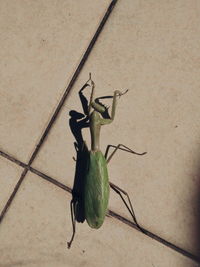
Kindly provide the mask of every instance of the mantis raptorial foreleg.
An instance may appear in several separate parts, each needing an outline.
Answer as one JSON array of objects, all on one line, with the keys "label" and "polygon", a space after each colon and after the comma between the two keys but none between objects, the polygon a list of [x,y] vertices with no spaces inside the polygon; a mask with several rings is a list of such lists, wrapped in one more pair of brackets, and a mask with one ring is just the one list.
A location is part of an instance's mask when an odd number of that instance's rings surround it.
[{"label": "mantis raptorial foreleg", "polygon": [[[92,104],[94,96],[95,83],[94,82],[91,78],[91,73],[89,73],[89,80],[85,83],[92,87],[90,98],[89,104],[88,107],[88,115],[90,115],[92,106]],[[91,84],[89,84],[90,81]]]}]

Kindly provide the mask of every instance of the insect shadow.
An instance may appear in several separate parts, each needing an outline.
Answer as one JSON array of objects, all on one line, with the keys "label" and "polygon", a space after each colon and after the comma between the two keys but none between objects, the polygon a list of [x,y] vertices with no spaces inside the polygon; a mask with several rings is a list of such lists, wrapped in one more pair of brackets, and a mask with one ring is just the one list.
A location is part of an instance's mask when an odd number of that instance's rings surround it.
[{"label": "insect shadow", "polygon": [[71,131],[74,136],[75,140],[74,145],[76,152],[76,158],[77,159],[73,158],[76,162],[74,182],[72,191],[71,210],[71,215],[76,217],[73,219],[79,222],[84,222],[85,218],[84,209],[84,195],[83,197],[84,192],[85,176],[87,161],[87,152],[88,150],[84,142],[82,134],[82,129],[88,127],[89,127],[87,107],[88,107],[88,102],[86,98],[81,92],[88,86],[87,83],[79,90],[79,95],[83,110],[84,114],[74,110],[70,110],[69,115],[70,115],[69,124]]}]

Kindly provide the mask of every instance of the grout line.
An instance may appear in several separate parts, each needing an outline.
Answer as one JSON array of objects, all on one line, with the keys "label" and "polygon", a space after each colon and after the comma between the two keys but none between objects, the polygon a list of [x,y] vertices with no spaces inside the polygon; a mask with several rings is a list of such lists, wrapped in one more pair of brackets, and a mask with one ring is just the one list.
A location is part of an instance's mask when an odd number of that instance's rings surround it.
[{"label": "grout line", "polygon": [[6,213],[14,198],[18,190],[26,175],[28,171],[29,170],[25,168],[22,173],[19,180],[18,181],[14,188],[14,189],[5,205],[0,215],[0,223],[1,223]]},{"label": "grout line", "polygon": [[147,230],[142,227],[141,228],[143,232],[138,228],[136,224],[135,224],[129,220],[118,214],[110,210],[109,211],[109,215],[110,215],[116,219],[121,221],[122,222],[139,231],[149,237],[155,240],[173,250],[174,250],[179,253],[199,263],[200,263],[200,257],[197,256],[181,248],[166,240],[151,232]]},{"label": "grout line", "polygon": [[27,167],[27,164],[24,163],[19,160],[16,159],[12,156],[2,151],[0,151],[0,156],[1,156],[9,160],[22,167],[25,168]]},{"label": "grout line", "polygon": [[[40,149],[52,127],[57,118],[62,107],[72,89],[72,88],[78,77],[94,46],[98,38],[104,27],[106,22],[111,14],[114,7],[118,0],[112,0],[105,13],[97,29],[86,50],[82,58],[67,87],[66,88],[64,93],[56,109],[40,139],[35,149],[32,154],[28,163],[29,167],[33,162]],[[6,204],[1,214],[0,215],[0,223],[1,223],[5,215],[15,196],[28,171],[28,168],[26,168],[21,175],[21,176],[15,187]]]},{"label": "grout line", "polygon": [[69,187],[65,185],[53,178],[45,174],[34,168],[30,167],[29,166],[29,170],[33,173],[48,181],[68,192],[71,194],[72,194],[72,189]]},{"label": "grout line", "polygon": [[[120,221],[151,238],[171,249],[187,257],[196,262],[200,263],[200,257],[196,256],[185,250],[177,246],[166,240],[151,232],[142,227],[141,228],[143,232],[138,228],[136,224],[120,215],[111,210],[108,210],[108,214],[107,215],[108,217],[112,217]],[[22,175],[25,171],[27,174],[28,170],[47,181],[52,183],[57,186],[70,193],[72,193],[72,189],[69,187],[61,183],[55,179],[24,163],[18,160],[13,157],[2,151],[0,151],[0,156],[1,156],[11,161],[20,166],[25,168]],[[22,182],[24,177],[23,177],[21,182]],[[0,223],[1,221],[1,216],[0,218]],[[21,178],[20,179],[18,183],[20,182]]]}]

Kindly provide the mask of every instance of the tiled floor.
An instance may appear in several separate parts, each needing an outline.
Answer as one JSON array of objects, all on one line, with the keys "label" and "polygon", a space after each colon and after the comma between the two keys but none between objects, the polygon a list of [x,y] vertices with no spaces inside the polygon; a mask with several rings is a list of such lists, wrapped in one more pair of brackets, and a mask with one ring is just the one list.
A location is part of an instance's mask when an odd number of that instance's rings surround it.
[{"label": "tiled floor", "polygon": [[[74,1],[19,1],[0,1],[0,22],[2,26],[0,58],[0,92],[1,96],[0,153],[1,174],[0,179],[0,208],[5,216],[1,217],[0,232],[0,266],[117,266],[192,267],[200,266],[200,209],[199,205],[200,193],[200,157],[199,148],[200,126],[198,122],[200,111],[200,60],[199,56],[200,42],[200,5],[194,0],[118,1],[106,23],[80,74],[75,71],[111,1],[97,1],[85,0],[78,4]],[[115,89],[130,90],[118,100],[115,122],[102,128],[101,147],[104,152],[108,144],[116,145],[121,143],[139,152],[147,151],[146,155],[138,156],[123,152],[118,152],[109,164],[109,172],[110,180],[128,192],[132,200],[139,224],[151,233],[152,238],[138,231],[113,217],[107,217],[103,226],[97,231],[90,229],[86,223],[77,225],[77,234],[70,250],[66,249],[66,240],[70,239],[72,230],[70,212],[71,194],[55,185],[73,187],[76,163],[72,157],[77,155],[74,146],[75,140],[69,125],[71,119],[69,112],[73,110],[83,113],[78,93],[88,78],[90,71],[96,84],[96,96],[111,95]],[[124,222],[131,219],[120,198],[111,191],[109,208],[124,218]],[[28,162],[35,169],[27,173],[7,211],[4,207]],[[61,100],[62,96],[75,72],[76,80],[57,117],[53,115]],[[33,173],[42,172],[55,180],[50,182]],[[87,127],[82,131],[85,141],[91,143]],[[83,92],[89,97],[89,87]]]}]

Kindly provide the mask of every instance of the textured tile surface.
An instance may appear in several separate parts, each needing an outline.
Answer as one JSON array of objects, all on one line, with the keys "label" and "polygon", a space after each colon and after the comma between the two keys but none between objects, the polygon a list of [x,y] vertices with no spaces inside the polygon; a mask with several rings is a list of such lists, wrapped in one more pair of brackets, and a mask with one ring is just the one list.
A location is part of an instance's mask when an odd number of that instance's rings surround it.
[{"label": "textured tile surface", "polygon": [[21,167],[19,167],[13,163],[12,163],[5,159],[1,157],[0,158],[0,171],[1,169],[0,176],[0,212],[1,212],[5,205],[17,182],[18,181],[23,170]]},{"label": "textured tile surface", "polygon": [[22,186],[13,205],[0,228],[0,235],[1,241],[0,245],[1,263],[1,267],[12,266],[36,266],[40,267],[45,266],[114,266],[139,266],[143,267],[150,266],[157,266],[161,267],[165,266],[180,267],[197,267],[197,264],[169,249],[133,230],[114,219],[107,218],[103,227],[99,230],[91,230],[86,223],[77,225],[77,234],[73,246],[69,251],[66,247],[66,240],[70,239],[71,231],[71,225],[69,204],[70,200],[70,195],[63,190],[58,188],[34,175],[29,174]]},{"label": "textured tile surface", "polygon": [[82,5],[70,0],[64,1],[41,0],[43,1],[27,1],[19,0],[17,1],[1,1],[0,18],[1,29],[0,74],[0,95],[1,99],[0,114],[0,132],[1,148],[23,161],[27,161],[47,124],[57,104],[79,61],[95,31],[109,3],[109,0],[104,0],[100,2],[96,1],[86,0]]},{"label": "textured tile surface", "polygon": [[[96,83],[96,96],[109,95],[116,89],[130,89],[128,94],[119,99],[115,122],[102,128],[102,136],[101,143],[103,152],[108,144],[117,144],[122,143],[139,152],[148,151],[147,155],[141,157],[122,152],[117,153],[109,165],[110,180],[118,185],[128,192],[132,200],[139,221],[143,226],[175,244],[198,255],[200,250],[199,235],[199,194],[199,162],[200,158],[199,151],[200,124],[198,123],[200,110],[200,94],[199,87],[200,83],[199,32],[199,17],[200,7],[196,1],[135,1],[133,6],[133,1],[119,2],[116,8],[87,63],[55,127],[50,134],[48,141],[33,165],[68,185],[73,186],[75,163],[71,158],[76,154],[73,145],[74,139],[69,127],[69,110],[74,109],[82,113],[78,93],[86,80],[90,71],[93,73],[93,78]],[[118,198],[111,194],[110,207],[127,217],[129,215]],[[87,129],[83,129],[84,139],[89,140]]]},{"label": "textured tile surface", "polygon": [[[69,98],[35,161],[33,166],[69,186],[73,187],[76,163],[72,157],[76,155],[74,144],[75,140],[69,125],[72,120],[69,114],[71,109],[83,113],[78,93],[91,72],[96,85],[96,96],[109,95],[116,89],[124,90],[129,87],[129,92],[119,99],[114,123],[102,128],[101,147],[104,152],[108,144],[116,145],[122,143],[139,152],[148,151],[147,155],[141,157],[122,152],[118,152],[109,164],[109,179],[129,193],[139,222],[150,231],[195,254],[200,255],[199,228],[200,219],[199,206],[200,193],[199,186],[199,164],[200,160],[199,149],[200,124],[198,123],[200,110],[200,74],[199,41],[200,5],[196,0],[158,1],[119,1],[77,81]],[[20,1],[1,1],[0,22],[2,27],[0,55],[1,59],[0,88],[1,101],[0,114],[0,129],[1,149],[26,162],[33,151],[78,63],[110,1],[93,1],[87,0],[78,4],[73,1]],[[71,223],[69,211],[70,196],[60,189],[36,176],[28,174],[0,227],[0,266],[78,266],[82,265],[93,266],[115,265],[120,266],[191,266],[197,267],[195,263],[111,218],[107,218],[105,223],[99,231],[92,231],[86,224],[78,224],[76,239],[71,250],[66,250],[66,242],[71,236]],[[2,209],[21,173],[20,169],[2,158],[1,165],[0,209]],[[120,199],[112,191],[109,206],[123,216],[130,218]],[[89,129],[82,129],[83,138],[90,145]],[[90,87],[83,92],[89,98]],[[111,105],[111,101],[106,101],[105,104]]]}]

